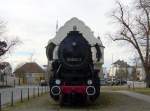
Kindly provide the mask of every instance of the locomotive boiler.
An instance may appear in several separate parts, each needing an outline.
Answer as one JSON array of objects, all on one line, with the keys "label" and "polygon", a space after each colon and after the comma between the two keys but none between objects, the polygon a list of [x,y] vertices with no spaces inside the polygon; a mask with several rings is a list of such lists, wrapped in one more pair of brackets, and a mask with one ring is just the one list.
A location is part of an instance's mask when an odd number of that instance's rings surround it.
[{"label": "locomotive boiler", "polygon": [[68,103],[74,103],[78,101],[93,101],[99,96],[100,92],[100,79],[99,75],[101,67],[101,65],[103,62],[103,48],[104,48],[100,40],[94,37],[92,32],[83,22],[76,18],[73,18],[69,21],[62,27],[58,30],[55,37],[49,41],[49,42],[46,48],[46,52],[48,59],[48,74],[50,90],[50,94],[53,99],[60,102],[61,104]]}]

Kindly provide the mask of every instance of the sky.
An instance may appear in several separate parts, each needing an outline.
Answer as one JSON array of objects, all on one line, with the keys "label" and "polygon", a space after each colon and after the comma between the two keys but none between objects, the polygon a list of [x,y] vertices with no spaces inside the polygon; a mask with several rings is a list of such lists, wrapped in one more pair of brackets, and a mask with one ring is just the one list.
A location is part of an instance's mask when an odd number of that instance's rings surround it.
[{"label": "sky", "polygon": [[[12,39],[17,37],[23,42],[12,50],[10,54],[8,54],[5,60],[10,62],[14,68],[19,64],[21,64],[25,62],[34,61],[41,65],[47,64],[47,60],[45,52],[45,47],[50,39],[55,36],[56,28],[56,24],[58,20],[58,27],[62,27],[64,23],[73,17],[76,17],[84,22],[88,26],[89,26],[94,33],[95,36],[100,36],[104,46],[105,46],[104,61],[104,67],[110,67],[111,63],[116,60],[121,59],[129,62],[132,57],[132,52],[130,48],[123,47],[123,46],[113,42],[108,38],[107,33],[112,32],[118,27],[112,24],[112,20],[110,16],[110,12],[116,7],[115,0],[0,0],[0,20],[6,22],[7,30],[5,35],[8,39]],[[121,0],[125,3],[130,0]]]}]

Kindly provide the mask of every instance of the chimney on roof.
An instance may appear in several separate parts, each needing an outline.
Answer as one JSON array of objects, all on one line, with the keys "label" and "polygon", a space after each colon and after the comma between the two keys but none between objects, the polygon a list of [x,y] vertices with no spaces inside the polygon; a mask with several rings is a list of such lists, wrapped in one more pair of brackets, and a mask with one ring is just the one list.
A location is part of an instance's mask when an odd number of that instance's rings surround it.
[{"label": "chimney on roof", "polygon": [[100,36],[99,36],[96,38],[100,40]]}]

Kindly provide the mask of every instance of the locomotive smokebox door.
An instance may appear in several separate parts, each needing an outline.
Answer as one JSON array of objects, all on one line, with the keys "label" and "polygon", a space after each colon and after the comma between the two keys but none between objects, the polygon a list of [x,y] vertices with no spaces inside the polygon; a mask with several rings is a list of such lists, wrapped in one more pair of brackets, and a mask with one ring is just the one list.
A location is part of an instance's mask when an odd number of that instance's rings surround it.
[{"label": "locomotive smokebox door", "polygon": [[[80,69],[84,67],[87,67],[88,63],[88,62],[92,62],[91,59],[92,59],[91,48],[88,42],[79,31],[74,31],[70,31],[68,34],[60,44],[60,46],[58,50],[58,56],[60,60],[66,69],[67,68],[76,69]],[[75,28],[73,29],[75,30]]]}]

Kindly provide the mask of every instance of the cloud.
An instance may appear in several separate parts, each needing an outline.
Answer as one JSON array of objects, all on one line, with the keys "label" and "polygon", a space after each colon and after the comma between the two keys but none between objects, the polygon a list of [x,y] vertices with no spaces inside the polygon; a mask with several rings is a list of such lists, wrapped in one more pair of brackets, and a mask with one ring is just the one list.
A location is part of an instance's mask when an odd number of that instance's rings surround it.
[{"label": "cloud", "polygon": [[18,36],[23,43],[15,48],[14,52],[11,54],[7,60],[11,62],[14,67],[21,62],[29,61],[29,60],[31,53],[35,53],[33,58],[40,64],[47,64],[47,60],[45,52],[45,47],[50,39],[54,37],[56,30],[56,22],[58,18],[59,27],[63,25],[66,21],[73,17],[77,17],[82,20],[94,31],[96,36],[100,35],[102,40],[105,47],[105,66],[109,66],[111,63],[112,54],[114,54],[114,58],[116,59],[120,58],[121,59],[126,59],[125,54],[128,58],[128,54],[127,54],[121,50],[125,50],[115,45],[111,46],[107,44],[107,39],[105,35],[108,31],[111,31],[115,29],[109,23],[110,19],[111,20],[107,15],[108,12],[115,6],[114,4],[114,0],[79,0],[0,0],[0,11],[1,19],[2,19],[7,22],[7,26],[8,30],[7,35],[11,38],[15,36]]}]

